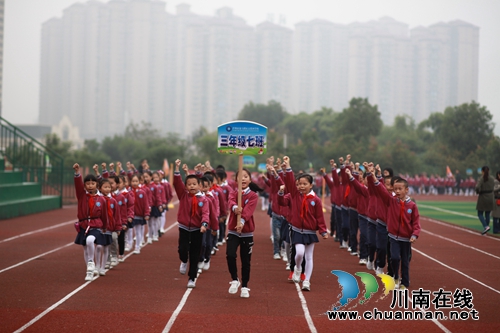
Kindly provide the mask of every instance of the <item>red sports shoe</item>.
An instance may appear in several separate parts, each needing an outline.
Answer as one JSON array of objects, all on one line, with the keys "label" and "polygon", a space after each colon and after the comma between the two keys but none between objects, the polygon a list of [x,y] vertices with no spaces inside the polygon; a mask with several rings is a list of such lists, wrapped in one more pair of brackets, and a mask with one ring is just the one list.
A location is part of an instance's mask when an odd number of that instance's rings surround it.
[{"label": "red sports shoe", "polygon": [[302,281],[306,280],[305,274],[303,273],[301,273],[300,278],[301,282]]},{"label": "red sports shoe", "polygon": [[292,281],[293,273],[293,271],[290,271],[290,273],[288,277],[288,281]]}]

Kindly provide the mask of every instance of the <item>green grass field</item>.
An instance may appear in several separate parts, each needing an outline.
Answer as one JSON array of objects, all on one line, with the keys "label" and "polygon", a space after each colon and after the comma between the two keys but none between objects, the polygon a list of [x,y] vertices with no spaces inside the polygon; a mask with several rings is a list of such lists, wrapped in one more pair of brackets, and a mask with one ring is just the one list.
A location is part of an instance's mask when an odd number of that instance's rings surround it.
[{"label": "green grass field", "polygon": [[[421,216],[423,216],[439,220],[448,222],[475,230],[482,231],[482,226],[477,216],[477,212],[475,208],[476,204],[475,202],[455,202],[433,201],[417,201],[417,205]],[[490,227],[492,227],[492,218],[490,222]]]}]

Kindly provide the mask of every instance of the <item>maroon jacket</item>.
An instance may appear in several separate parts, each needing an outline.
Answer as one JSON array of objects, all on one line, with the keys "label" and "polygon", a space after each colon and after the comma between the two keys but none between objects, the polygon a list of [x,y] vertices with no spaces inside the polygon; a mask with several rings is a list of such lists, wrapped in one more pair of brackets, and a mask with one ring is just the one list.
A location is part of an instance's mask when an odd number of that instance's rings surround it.
[{"label": "maroon jacket", "polygon": [[[78,207],[77,216],[79,220],[79,224],[82,229],[87,229],[87,227],[94,228],[98,228],[107,229],[107,209],[106,200],[101,196],[88,194],[84,187],[82,176],[79,174],[74,177],[75,190],[78,203]],[[94,200],[94,207],[91,213],[89,210],[89,200]]]},{"label": "maroon jacket", "polygon": [[126,199],[124,195],[118,191],[114,192],[112,192],[112,196],[116,201],[119,208],[121,225],[126,225],[127,223],[128,212],[127,209],[127,204]]},{"label": "maroon jacket", "polygon": [[205,196],[209,202],[209,211],[210,209],[209,216],[209,229],[213,231],[215,231],[219,230],[218,216],[219,212],[218,203],[218,197],[214,194],[209,191]]},{"label": "maroon jacket", "polygon": [[324,219],[323,210],[321,199],[314,194],[308,194],[306,198],[306,212],[303,218],[301,217],[301,213],[304,195],[297,190],[295,183],[295,179],[292,169],[287,169],[285,176],[285,184],[290,194],[289,200],[292,202],[287,202],[286,196],[278,195],[278,200],[282,206],[287,206],[291,204],[292,210],[292,217],[290,222],[292,225],[292,229],[298,232],[305,233],[316,233],[316,229],[323,235],[327,233],[326,223]]},{"label": "maroon jacket", "polygon": [[122,225],[120,212],[120,208],[116,200],[111,196],[104,196],[107,202],[108,212],[108,225],[107,230],[112,231],[119,231],[122,229]]},{"label": "maroon jacket", "polygon": [[351,187],[352,195],[356,196],[358,214],[365,216],[367,216],[368,207],[370,195],[367,187],[359,182],[357,174],[353,172],[353,176],[349,180]]},{"label": "maroon jacket", "polygon": [[156,206],[160,206],[166,204],[167,204],[167,198],[164,186],[160,183],[154,183],[156,187],[156,189],[157,203],[160,203]]},{"label": "maroon jacket", "polygon": [[134,192],[124,189],[122,192],[123,196],[124,195],[127,208],[127,212],[126,216],[127,220],[129,219],[133,219],[135,214],[134,210],[135,200],[135,196]]},{"label": "maroon jacket", "polygon": [[143,218],[147,216],[150,216],[150,208],[147,195],[145,191],[147,191],[147,189],[140,188],[136,188],[131,190],[134,195],[134,217],[138,217]]},{"label": "maroon jacket", "polygon": [[224,183],[220,185],[220,187],[222,190],[222,192],[226,202],[226,213],[223,215],[226,216],[231,208],[230,206],[229,208],[229,198],[231,194],[233,191],[232,187],[227,184],[227,182]]},{"label": "maroon jacket", "polygon": [[167,202],[168,203],[172,200],[173,196],[172,189],[170,184],[168,181],[165,181],[161,182],[161,186],[162,185],[164,189]]},{"label": "maroon jacket", "polygon": [[[200,229],[203,224],[208,228],[209,220],[210,222],[209,211],[209,203],[205,197],[200,192],[193,196],[187,191],[179,173],[175,172],[174,175],[174,187],[179,201],[179,205],[177,219],[180,228],[190,231],[195,231]],[[197,201],[195,212],[193,211],[193,200]]]},{"label": "maroon jacket", "polygon": [[233,210],[235,206],[237,206],[238,199],[237,198],[237,191],[232,192],[229,198],[229,206],[231,211],[229,217],[228,228],[228,233],[235,235],[239,237],[252,237],[255,229],[255,225],[253,216],[258,200],[258,195],[254,192],[248,188],[243,190],[242,197],[242,208],[241,221],[243,225],[242,231],[240,235],[236,230],[237,221],[237,217]]},{"label": "maroon jacket", "polygon": [[389,194],[382,183],[378,182],[373,184],[376,192],[387,209],[387,229],[390,237],[400,241],[409,241],[412,236],[418,237],[421,229],[419,218],[419,213],[416,204],[407,197],[404,201]]},{"label": "maroon jacket", "polygon": [[[387,207],[386,207],[377,191],[375,189],[374,181],[371,173],[367,173],[366,175],[368,182],[368,186],[370,190],[374,193],[376,199],[376,210],[377,222],[383,224],[381,225],[386,225],[387,223]],[[389,193],[382,182],[381,184],[379,180],[378,182],[382,185],[378,190],[382,189]],[[381,181],[384,178],[380,178]]]}]

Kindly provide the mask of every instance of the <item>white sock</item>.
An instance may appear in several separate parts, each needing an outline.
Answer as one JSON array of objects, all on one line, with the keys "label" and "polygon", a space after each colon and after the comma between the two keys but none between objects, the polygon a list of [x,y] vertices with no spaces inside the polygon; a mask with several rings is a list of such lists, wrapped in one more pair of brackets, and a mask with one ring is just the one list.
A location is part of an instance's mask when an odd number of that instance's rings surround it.
[{"label": "white sock", "polygon": [[143,240],[143,233],[142,235],[143,230],[143,226],[141,225],[135,225],[134,228],[136,236],[136,240],[135,249],[138,250],[140,249],[142,238]]},{"label": "white sock", "polygon": [[314,243],[305,246],[305,257],[306,261],[305,266],[305,280],[310,280],[311,278],[312,273],[313,269],[313,259]]},{"label": "white sock", "polygon": [[84,246],[84,253],[85,261],[86,265],[89,261],[96,261],[94,260],[95,248],[94,242],[95,240],[95,236],[91,235],[86,238],[86,246]]},{"label": "white sock", "polygon": [[302,267],[302,261],[304,256],[305,250],[305,245],[303,244],[295,244],[296,253],[295,260],[295,270],[301,271]]},{"label": "white sock", "polygon": [[97,245],[96,250],[96,259],[95,261],[96,265],[96,269],[99,270],[100,270],[102,261],[103,261],[103,246],[101,245]]}]

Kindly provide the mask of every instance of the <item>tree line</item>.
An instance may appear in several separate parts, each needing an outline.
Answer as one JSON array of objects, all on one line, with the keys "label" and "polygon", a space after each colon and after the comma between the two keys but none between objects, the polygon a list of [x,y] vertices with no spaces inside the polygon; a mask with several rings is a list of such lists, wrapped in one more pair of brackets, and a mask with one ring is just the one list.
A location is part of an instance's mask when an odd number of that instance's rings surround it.
[{"label": "tree line", "polygon": [[[422,173],[444,175],[447,166],[464,174],[471,168],[476,176],[477,169],[487,164],[493,172],[500,170],[500,138],[494,135],[494,126],[491,114],[486,107],[474,102],[446,108],[443,113],[434,113],[418,124],[408,116],[396,116],[392,125],[384,125],[377,105],[373,105],[365,98],[353,98],[344,110],[337,112],[330,108],[324,108],[310,114],[304,112],[296,114],[289,114],[279,102],[271,101],[266,104],[247,103],[238,115],[238,119],[258,122],[268,127],[268,156],[290,156],[297,168],[318,170],[329,165],[329,159],[351,154],[356,162],[371,161],[393,168],[396,172],[413,174]],[[52,134],[46,137],[46,145],[63,156],[67,169],[76,161],[87,167],[106,161],[138,162],[146,158],[153,168],[161,168],[165,158],[172,162],[179,157],[190,166],[209,159],[214,165],[221,164],[232,170],[237,169],[237,158],[217,153],[217,129],[198,128],[189,138],[182,138],[173,132],[165,134],[158,130],[151,130],[151,123],[130,123],[122,134],[106,137],[100,143],[96,140],[86,140],[82,149],[70,150],[71,145]],[[265,163],[266,156],[256,156],[258,163]]]}]

